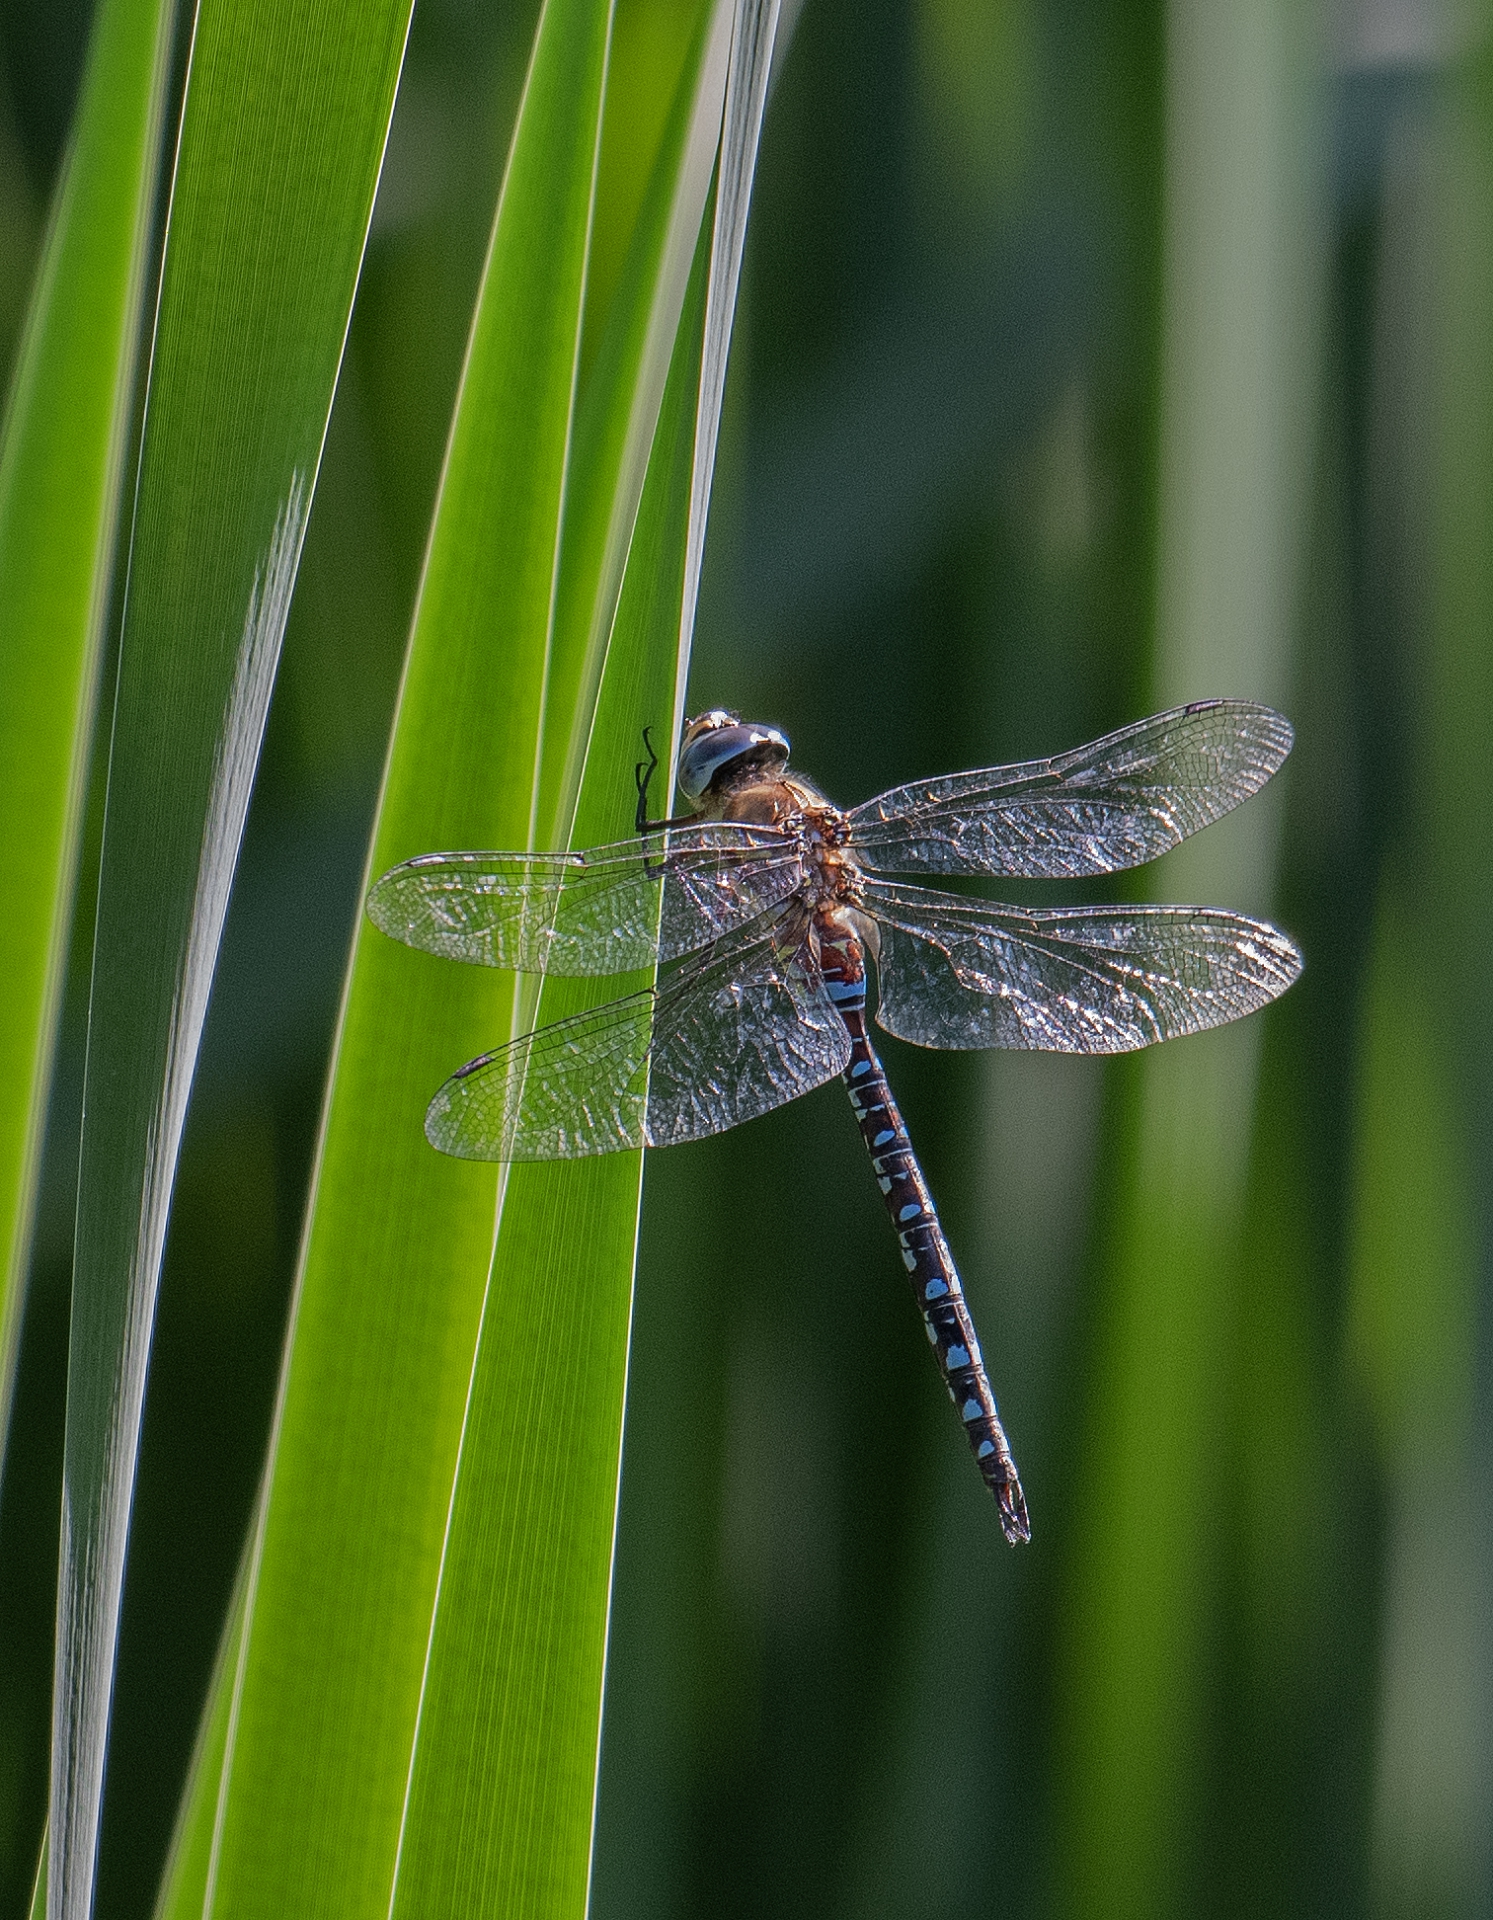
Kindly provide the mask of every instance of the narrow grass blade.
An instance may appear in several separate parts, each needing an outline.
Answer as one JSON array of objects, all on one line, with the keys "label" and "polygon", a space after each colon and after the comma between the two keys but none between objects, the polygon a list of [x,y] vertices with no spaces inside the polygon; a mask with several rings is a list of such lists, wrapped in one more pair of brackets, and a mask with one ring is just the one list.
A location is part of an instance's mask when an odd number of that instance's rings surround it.
[{"label": "narrow grass blade", "polygon": [[[588,1163],[516,1166],[507,1182],[466,1413],[427,1662],[392,1913],[583,1914],[587,1892],[642,1156],[631,1153]],[[772,21],[749,3],[737,17],[719,179],[734,189],[726,218],[717,202],[707,278],[702,247],[653,448],[574,817],[572,845],[612,837],[626,827],[643,720],[668,731],[670,768],[682,706],[708,479],[700,465],[713,459],[752,171],[770,62]],[[539,1019],[559,1018],[582,1003],[586,988],[550,981],[539,999]]]},{"label": "narrow grass blade", "polygon": [[[1361,1007],[1346,1331],[1350,1377],[1372,1421],[1384,1489],[1370,1856],[1376,1912],[1476,1914],[1487,1874],[1488,1710],[1486,1693],[1468,1678],[1487,1671],[1489,1639],[1477,1403],[1479,1237],[1475,1139],[1467,1097],[1476,1072],[1477,1010],[1457,1018],[1442,955],[1446,930],[1429,877],[1436,855],[1420,845],[1411,868],[1386,872]],[[1445,735],[1428,727],[1433,753],[1445,754]]]},{"label": "narrow grass blade", "polygon": [[1348,1324],[1348,1352],[1371,1410],[1390,1479],[1402,1479],[1405,1505],[1416,1500],[1429,1473],[1465,1446],[1474,1393],[1476,1233],[1473,1177],[1460,1128],[1454,1059],[1436,1017],[1442,1012],[1426,982],[1435,978],[1434,960],[1425,953],[1422,929],[1429,916],[1408,910],[1404,877],[1391,873],[1384,890],[1364,998]]},{"label": "narrow grass blade", "polygon": [[[466,1412],[442,1563],[391,1913],[583,1914],[586,1906],[642,1156],[629,1153],[587,1163],[516,1166],[508,1177]],[[764,20],[751,1],[737,12],[719,178],[734,190],[726,219],[717,201],[708,256],[702,241],[645,484],[573,819],[573,845],[624,832],[635,794],[631,776],[646,719],[668,740],[670,772],[682,706],[708,479],[700,465],[713,459],[749,193],[770,63],[774,6]],[[539,1019],[559,1018],[584,1002],[586,987],[549,981],[539,999]]]},{"label": "narrow grass blade", "polygon": [[[581,1915],[585,1912],[642,1155],[628,1152],[586,1162],[516,1166],[509,1175],[471,1382],[423,1687],[392,1914]],[[692,477],[707,255],[703,234],[612,631],[575,817],[576,844],[605,840],[624,830],[636,799],[632,771],[645,721],[665,737],[677,699],[674,679]],[[560,1017],[584,1003],[584,985],[547,982],[538,1017]]]},{"label": "narrow grass blade", "polygon": [[[514,1019],[514,983],[396,949],[363,924],[355,940],[274,1444],[271,1493],[255,1564],[250,1633],[239,1666],[208,1893],[211,1911],[282,1912],[288,1900],[318,1912],[382,1912],[413,1883],[394,1874],[425,1657],[498,1196],[493,1173],[433,1156],[420,1131],[425,1101],[452,1064],[503,1037]],[[587,396],[571,411],[608,14],[579,0],[549,0],[541,24],[498,215],[430,547],[370,871],[432,846],[518,844],[576,816],[576,792],[593,737],[604,741],[605,787],[590,779],[579,831],[596,829],[595,807],[630,818],[638,729],[651,710],[666,728],[673,704],[682,544],[658,551],[657,511],[637,504],[719,133],[726,33],[718,11],[700,30]],[[605,1315],[597,1342],[621,1365],[637,1206],[636,1164],[572,1218],[552,1253],[561,1272],[592,1242],[623,1315],[621,1340]],[[583,1824],[565,1829],[565,1871],[584,1882],[600,1653],[589,1664],[592,1716],[556,1763],[585,1777]],[[604,1621],[607,1553],[564,1572],[574,1607]],[[456,1813],[440,1792],[405,1829],[413,1872]],[[607,642],[639,621],[643,590],[665,605],[663,649]],[[695,381],[672,382],[671,445],[690,468]],[[650,553],[628,569],[630,613],[615,613],[624,557]],[[597,1508],[609,1543],[616,1461]]]},{"label": "narrow grass blade", "polygon": [[[340,1024],[248,1594],[248,1623],[236,1672],[204,1910],[214,1914],[384,1915],[388,1904],[438,1558],[494,1221],[493,1172],[444,1160],[426,1146],[420,1122],[430,1093],[455,1063],[505,1035],[513,1012],[512,978],[446,965],[390,943],[359,917]],[[574,395],[610,12],[605,0],[547,0],[539,26],[483,278],[424,571],[374,840],[369,874],[432,846],[526,844],[533,830],[536,770]]]},{"label": "narrow grass blade", "polygon": [[20,353],[0,457],[0,896],[7,904],[0,928],[0,1255],[0,1454],[3,1460],[37,1175],[77,864],[81,803],[90,750],[131,410],[174,8],[163,0],[104,0],[95,23],[75,126]]},{"label": "narrow grass blade", "polygon": [[546,707],[569,731],[566,751],[545,750],[537,816],[544,845],[568,845],[596,700],[664,386],[673,353],[681,304],[720,141],[727,65],[735,16],[735,0],[715,0],[699,22],[641,214],[612,318],[580,402],[567,498],[554,636]]},{"label": "narrow grass blade", "polygon": [[1378,236],[1376,397],[1407,394],[1401,467],[1383,493],[1404,516],[1388,578],[1410,583],[1404,723],[1417,778],[1394,812],[1398,840],[1386,866],[1364,999],[1357,1099],[1349,1337],[1354,1370],[1373,1414],[1386,1493],[1376,1707],[1370,1900],[1380,1915],[1485,1912],[1493,1895],[1493,1857],[1487,1818],[1493,1764],[1493,1643],[1488,1602],[1493,1384],[1487,1364],[1493,1206],[1485,1141],[1493,1108],[1493,1033],[1485,971],[1493,920],[1493,866],[1484,853],[1493,824],[1486,724],[1493,696],[1493,581],[1487,563],[1487,530],[1493,502],[1493,47],[1472,35],[1443,71],[1433,112],[1390,161]]},{"label": "narrow grass blade", "polygon": [[676,732],[682,719],[689,649],[692,641],[719,427],[752,188],[782,0],[739,0],[731,50],[713,242],[713,261],[706,313],[694,471],[680,627],[680,661],[677,675]]},{"label": "narrow grass blade", "polygon": [[[1193,1740],[1205,1713],[1202,1664],[1216,1567],[1217,1521],[1229,1452],[1241,1329],[1236,1307],[1262,1021],[1256,1020],[1153,1050],[1136,1063],[1133,1141],[1095,1349],[1095,1396],[1086,1418],[1060,1662],[1063,1703],[1060,1868],[1067,1912],[1156,1917],[1186,1906],[1176,1865],[1189,1856]],[[1156,705],[1224,693],[1288,705],[1291,649],[1304,570],[1313,311],[1321,266],[1315,242],[1309,42],[1291,8],[1261,0],[1224,12],[1193,0],[1170,6],[1167,210],[1163,351]],[[1280,795],[1273,789],[1160,863],[1152,883],[1160,896],[1269,910]]]},{"label": "narrow grass blade", "polygon": [[196,18],[167,228],[137,489],[105,816],[86,1071],[65,1448],[48,1914],[66,1920],[90,1912],[126,1541],[150,1338],[172,1181],[216,952],[389,121],[408,22],[408,0],[371,0],[355,13],[325,0],[204,0]]}]

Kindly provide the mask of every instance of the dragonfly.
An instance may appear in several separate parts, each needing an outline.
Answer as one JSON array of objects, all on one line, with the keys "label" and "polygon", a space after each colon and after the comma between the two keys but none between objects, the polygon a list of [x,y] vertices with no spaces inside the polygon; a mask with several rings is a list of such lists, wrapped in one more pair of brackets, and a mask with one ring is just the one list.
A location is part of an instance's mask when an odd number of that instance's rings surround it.
[{"label": "dragonfly", "polygon": [[377,928],[410,946],[459,961],[547,975],[604,976],[656,968],[652,984],[526,1034],[460,1067],[433,1096],[424,1126],[431,1145],[458,1158],[513,1162],[665,1146],[721,1133],[840,1076],[847,1090],[937,1363],[1009,1542],[1031,1537],[1027,1505],[952,1253],[868,1026],[868,978],[874,973],[876,1022],[891,1035],[930,1048],[1019,1048],[1105,1056],[1218,1026],[1259,1010],[1291,985],[1303,963],[1296,945],[1273,925],[1226,909],[1158,904],[1029,909],[909,883],[906,876],[1073,879],[1125,870],[1155,858],[1254,795],[1285,761],[1294,735],[1285,717],[1251,701],[1210,700],[1158,714],[1060,756],[910,782],[843,811],[789,765],[790,741],[780,729],[715,708],[686,723],[677,764],[677,790],[690,811],[671,820],[648,820],[648,785],[658,763],[645,731],[633,837],[588,851],[423,853],[381,876],[366,904]]}]

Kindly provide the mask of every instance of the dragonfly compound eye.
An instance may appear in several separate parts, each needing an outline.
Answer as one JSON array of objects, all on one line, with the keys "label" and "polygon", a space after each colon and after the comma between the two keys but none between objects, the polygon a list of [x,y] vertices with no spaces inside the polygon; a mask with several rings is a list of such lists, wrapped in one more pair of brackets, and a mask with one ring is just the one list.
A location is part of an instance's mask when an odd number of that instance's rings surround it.
[{"label": "dragonfly compound eye", "polygon": [[742,723],[732,715],[712,711],[689,724],[679,759],[678,786],[681,793],[694,804],[724,775],[747,769],[777,771],[787,764],[790,742],[777,728],[758,723]]}]

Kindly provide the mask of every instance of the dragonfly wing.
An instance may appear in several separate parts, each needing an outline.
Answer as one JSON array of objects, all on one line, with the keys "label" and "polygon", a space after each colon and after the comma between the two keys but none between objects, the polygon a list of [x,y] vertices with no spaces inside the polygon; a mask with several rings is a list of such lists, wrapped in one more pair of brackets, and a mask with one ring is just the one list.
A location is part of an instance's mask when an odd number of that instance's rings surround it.
[{"label": "dragonfly wing", "polygon": [[1092,1054],[1119,1052],[1225,1024],[1268,1004],[1298,977],[1302,956],[1290,940],[1268,924],[1226,910],[1175,906],[1024,911],[870,881],[865,904],[878,923],[878,1020],[887,1031],[922,1045],[952,1048],[998,1047]]},{"label": "dragonfly wing", "polygon": [[427,1113],[426,1135],[438,1149],[465,1158],[496,1160],[568,1158],[647,1145],[669,1145],[718,1133],[795,1098],[843,1070],[849,1059],[849,1038],[802,948],[785,939],[778,915],[751,941],[727,941],[722,951],[692,957],[652,988],[539,1030],[465,1066],[439,1090]]},{"label": "dragonfly wing", "polygon": [[793,1100],[842,1072],[850,1061],[850,1038],[801,939],[785,939],[781,922],[745,952],[728,953],[706,965],[686,962],[679,977],[659,986],[650,1063],[646,1143],[663,1146],[719,1133]]},{"label": "dragonfly wing", "polygon": [[498,967],[575,976],[624,972],[696,951],[791,895],[803,882],[797,842],[773,828],[701,822],[578,854],[457,853],[420,855],[383,875],[369,892],[367,912],[381,930],[409,945],[452,959]]},{"label": "dragonfly wing", "polygon": [[1290,723],[1267,707],[1240,701],[1212,701],[1162,713],[1056,758],[956,774],[892,789],[849,814],[852,851],[863,868],[885,872],[970,874],[1065,879],[1128,868],[1155,858],[1252,796],[1281,765],[1293,744]]}]

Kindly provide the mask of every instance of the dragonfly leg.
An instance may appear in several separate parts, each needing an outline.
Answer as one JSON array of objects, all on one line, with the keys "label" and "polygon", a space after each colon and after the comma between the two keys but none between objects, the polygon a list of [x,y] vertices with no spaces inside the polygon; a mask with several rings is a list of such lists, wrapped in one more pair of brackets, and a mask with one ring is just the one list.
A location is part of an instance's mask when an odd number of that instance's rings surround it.
[{"label": "dragonfly leg", "polygon": [[635,779],[637,790],[637,803],[635,817],[635,831],[640,837],[652,830],[655,824],[649,821],[647,804],[648,792],[652,777],[659,764],[659,759],[651,741],[651,727],[645,725],[642,732],[646,761],[640,760],[635,766]]},{"label": "dragonfly leg", "polygon": [[[693,812],[659,820],[651,820],[648,816],[648,793],[652,778],[660,762],[651,740],[651,724],[642,730],[647,759],[635,763],[635,782],[637,790],[637,801],[635,813],[635,832],[641,838],[673,827],[698,823],[699,816]],[[663,872],[663,862],[655,863],[645,858],[643,869],[652,876]]]},{"label": "dragonfly leg", "polygon": [[852,1042],[852,1055],[843,1077],[886,1204],[901,1243],[903,1261],[946,1384],[983,1477],[996,1500],[1005,1537],[1012,1545],[1030,1539],[1025,1499],[951,1253],[940,1226],[934,1203],[865,1025],[864,1004],[839,1006]]}]

